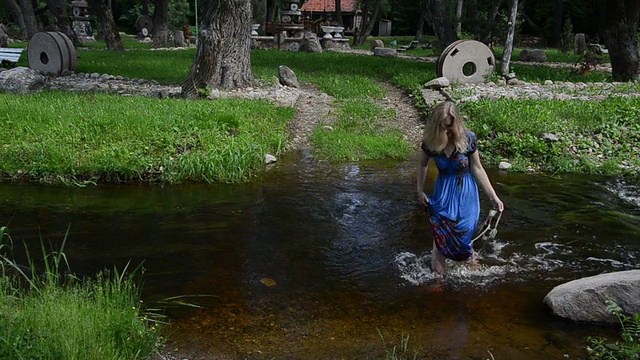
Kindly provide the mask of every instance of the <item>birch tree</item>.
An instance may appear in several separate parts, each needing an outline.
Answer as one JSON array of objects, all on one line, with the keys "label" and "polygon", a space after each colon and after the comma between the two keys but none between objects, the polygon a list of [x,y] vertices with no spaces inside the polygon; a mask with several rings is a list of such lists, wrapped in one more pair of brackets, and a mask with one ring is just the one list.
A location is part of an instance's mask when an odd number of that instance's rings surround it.
[{"label": "birch tree", "polygon": [[509,18],[509,25],[507,37],[505,43],[503,56],[502,63],[502,71],[501,71],[503,75],[508,75],[510,71],[510,60],[512,52],[513,46],[516,23],[517,14],[518,6],[518,0],[512,0],[511,12]]}]

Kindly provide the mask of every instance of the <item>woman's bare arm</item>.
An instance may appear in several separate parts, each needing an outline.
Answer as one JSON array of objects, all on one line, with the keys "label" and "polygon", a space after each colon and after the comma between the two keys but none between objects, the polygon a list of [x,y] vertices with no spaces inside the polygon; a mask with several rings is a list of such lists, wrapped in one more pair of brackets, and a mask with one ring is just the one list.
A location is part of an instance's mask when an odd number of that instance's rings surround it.
[{"label": "woman's bare arm", "polygon": [[489,198],[489,199],[493,204],[500,211],[504,211],[504,205],[497,195],[480,160],[479,152],[476,151],[471,154],[470,158],[471,162],[471,171],[476,181],[480,186],[483,191]]},{"label": "woman's bare arm", "polygon": [[428,164],[430,159],[423,150],[419,152],[421,153],[417,171],[417,189],[418,201],[422,204],[426,206],[428,203],[428,199],[424,191],[424,185],[428,169]]}]

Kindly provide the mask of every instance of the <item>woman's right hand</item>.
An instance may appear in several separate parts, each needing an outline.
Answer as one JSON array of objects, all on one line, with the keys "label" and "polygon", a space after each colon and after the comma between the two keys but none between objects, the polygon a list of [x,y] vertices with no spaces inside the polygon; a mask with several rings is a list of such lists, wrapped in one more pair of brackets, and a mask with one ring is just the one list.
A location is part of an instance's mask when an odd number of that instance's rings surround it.
[{"label": "woman's right hand", "polygon": [[419,203],[425,206],[428,206],[429,202],[427,195],[424,192],[420,191],[418,193],[418,199]]}]

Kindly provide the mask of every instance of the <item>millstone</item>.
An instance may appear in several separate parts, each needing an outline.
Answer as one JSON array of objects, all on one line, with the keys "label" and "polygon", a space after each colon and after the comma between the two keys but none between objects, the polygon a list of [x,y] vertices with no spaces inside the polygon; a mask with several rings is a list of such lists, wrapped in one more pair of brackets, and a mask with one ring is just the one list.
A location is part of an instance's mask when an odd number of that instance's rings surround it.
[{"label": "millstone", "polygon": [[451,48],[457,45],[464,40],[457,40],[447,46],[443,51],[438,59],[437,64],[437,72],[438,76],[442,76],[442,66],[447,53],[449,52]]},{"label": "millstone", "polygon": [[481,42],[473,40],[460,40],[449,45],[441,55],[438,61],[438,76],[444,76],[452,82],[465,83],[481,83],[485,81],[487,76],[495,71],[495,57],[491,49]]},{"label": "millstone", "polygon": [[65,43],[66,44],[66,48],[68,51],[68,56],[69,60],[68,63],[68,67],[67,69],[74,72],[77,66],[77,57],[76,53],[75,48],[72,41],[69,39],[67,35],[61,32],[54,32],[53,35],[58,37],[62,39]]},{"label": "millstone", "polygon": [[150,16],[142,15],[137,18],[135,25],[138,32],[140,32],[145,28],[147,29],[148,33],[152,33],[153,31],[153,21]]},{"label": "millstone", "polygon": [[70,51],[62,37],[56,36],[54,32],[39,32],[34,35],[29,42],[28,47],[28,56],[30,68],[39,72],[45,75],[60,75],[62,71],[69,68],[69,55]]}]

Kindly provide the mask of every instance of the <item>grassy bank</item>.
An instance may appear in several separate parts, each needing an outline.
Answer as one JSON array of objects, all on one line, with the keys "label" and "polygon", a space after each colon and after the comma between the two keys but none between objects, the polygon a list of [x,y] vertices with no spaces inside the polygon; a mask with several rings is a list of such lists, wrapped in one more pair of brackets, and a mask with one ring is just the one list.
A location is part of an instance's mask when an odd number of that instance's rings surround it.
[{"label": "grassy bank", "polygon": [[[469,125],[478,135],[481,149],[494,165],[503,159],[513,164],[516,171],[525,171],[532,169],[550,172],[569,172],[611,175],[638,176],[640,169],[640,100],[619,97],[600,102],[595,101],[589,102],[574,100],[568,101],[518,100],[488,100],[465,104],[463,111],[470,118]],[[545,139],[545,134],[555,135],[557,140]]]},{"label": "grassy bank", "polygon": [[0,172],[4,178],[80,183],[88,181],[158,181],[167,182],[196,181],[245,181],[263,169],[265,154],[279,155],[284,149],[287,138],[287,125],[293,114],[293,109],[280,107],[260,101],[221,100],[215,101],[158,100],[147,98],[94,94],[73,94],[57,92],[45,92],[27,96],[0,94],[0,107],[6,110],[0,117],[3,130],[0,134]]},{"label": "grassy bank", "polygon": [[6,227],[0,227],[0,358],[8,360],[37,359],[67,359],[72,360],[95,359],[117,359],[128,360],[149,358],[162,343],[160,317],[144,310],[137,281],[141,274],[138,270],[128,273],[104,272],[91,279],[79,279],[64,272],[67,267],[63,251],[64,240],[61,251],[47,251],[42,246],[44,262],[43,266],[37,266],[30,256],[31,268],[20,267],[10,256],[12,242]]},{"label": "grassy bank", "polygon": [[[79,183],[86,181],[158,181],[169,182],[192,181],[246,181],[262,170],[265,153],[281,155],[287,141],[286,126],[295,113],[290,109],[279,109],[258,101],[198,101],[164,100],[44,93],[31,96],[0,95],[0,107],[5,115],[0,118],[4,130],[0,135],[0,172],[4,178],[12,178]],[[640,132],[634,113],[635,100],[610,98],[600,103],[515,100],[484,101],[469,105],[461,110],[472,120],[469,125],[484,141],[482,149],[492,167],[501,159],[512,162],[516,171],[531,169],[638,176],[636,143]],[[270,50],[252,50],[252,65],[255,77],[267,81],[277,76],[278,66],[285,65],[291,68],[302,82],[317,84],[322,91],[336,98],[334,120],[329,129],[324,122],[314,132],[312,142],[317,156],[334,161],[392,158],[401,159],[411,156],[411,147],[394,124],[396,114],[384,110],[380,103],[385,93],[379,82],[393,83],[420,101],[419,91],[426,82],[436,77],[435,63],[328,52],[316,54]],[[148,44],[137,43],[127,38],[124,44],[131,49],[122,53],[102,52],[100,43],[78,50],[78,72],[104,73],[132,78],[153,79],[163,84],[179,85],[185,80],[196,49],[177,51],[164,50],[148,51]],[[518,78],[533,82],[581,82],[610,81],[610,74],[592,72],[588,75],[577,75],[569,69],[556,69],[540,66],[513,65]],[[550,59],[573,62],[573,56],[547,49]],[[551,144],[542,138],[545,133],[561,133],[560,141]],[[629,92],[640,91],[640,85],[630,83]]]}]

